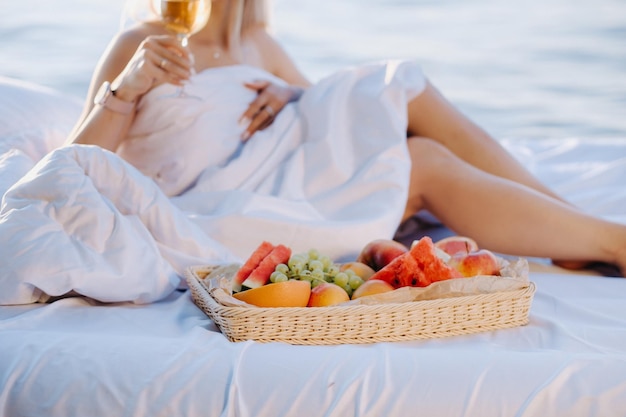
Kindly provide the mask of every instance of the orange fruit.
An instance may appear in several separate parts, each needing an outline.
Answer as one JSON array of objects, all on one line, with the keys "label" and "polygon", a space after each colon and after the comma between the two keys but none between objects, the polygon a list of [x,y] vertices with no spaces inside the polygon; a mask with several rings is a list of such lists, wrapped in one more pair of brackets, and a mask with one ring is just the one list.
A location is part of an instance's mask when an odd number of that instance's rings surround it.
[{"label": "orange fruit", "polygon": [[377,294],[388,292],[396,289],[390,284],[385,281],[374,279],[365,281],[365,282],[355,290],[352,296],[352,299],[356,299],[360,297]]},{"label": "orange fruit", "polygon": [[309,281],[292,280],[282,282],[272,283],[256,288],[232,294],[234,298],[259,307],[306,307],[308,303],[311,292],[311,287]]}]

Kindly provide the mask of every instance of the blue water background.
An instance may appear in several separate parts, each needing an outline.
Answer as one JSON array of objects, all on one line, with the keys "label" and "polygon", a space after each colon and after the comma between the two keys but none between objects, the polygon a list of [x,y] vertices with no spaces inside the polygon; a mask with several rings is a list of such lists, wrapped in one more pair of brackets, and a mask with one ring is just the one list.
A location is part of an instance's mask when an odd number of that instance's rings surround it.
[{"label": "blue water background", "polygon": [[[615,0],[273,0],[273,30],[310,78],[315,81],[340,68],[379,59],[396,58],[418,60],[433,83],[462,110],[498,138],[620,137],[626,141],[626,0]],[[99,57],[118,28],[124,0],[67,0],[60,2],[45,0],[2,1],[0,19],[0,74],[42,84],[82,97],[86,94],[89,79]]]}]

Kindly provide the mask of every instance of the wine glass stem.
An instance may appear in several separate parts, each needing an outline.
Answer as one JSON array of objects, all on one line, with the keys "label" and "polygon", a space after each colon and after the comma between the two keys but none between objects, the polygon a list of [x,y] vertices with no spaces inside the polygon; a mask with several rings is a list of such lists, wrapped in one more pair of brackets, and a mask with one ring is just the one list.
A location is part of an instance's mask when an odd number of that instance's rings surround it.
[{"label": "wine glass stem", "polygon": [[189,37],[187,34],[183,33],[178,33],[177,35],[177,39],[178,39],[180,43],[183,48],[187,48],[188,46],[188,41]]},{"label": "wine glass stem", "polygon": [[192,75],[195,74],[195,59],[188,47],[189,41],[189,34],[179,33],[177,35],[177,39],[178,39],[182,47],[186,49],[189,53],[190,60],[191,62],[191,71]]}]

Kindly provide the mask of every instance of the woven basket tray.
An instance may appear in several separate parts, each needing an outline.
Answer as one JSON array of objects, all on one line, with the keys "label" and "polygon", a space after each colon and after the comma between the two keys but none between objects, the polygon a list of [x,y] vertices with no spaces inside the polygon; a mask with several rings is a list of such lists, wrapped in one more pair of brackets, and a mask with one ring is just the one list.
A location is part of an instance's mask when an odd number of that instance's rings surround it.
[{"label": "woven basket tray", "polygon": [[214,268],[209,266],[198,266],[187,269],[187,280],[194,301],[215,323],[229,340],[235,342],[249,340],[261,342],[283,342],[300,345],[323,345],[386,342],[434,338],[475,333],[524,325],[528,323],[528,316],[536,285],[530,282],[528,287],[519,290],[432,300],[401,303],[317,308],[300,307],[280,308],[255,308],[236,306],[225,306],[217,302],[207,289],[203,280]]}]

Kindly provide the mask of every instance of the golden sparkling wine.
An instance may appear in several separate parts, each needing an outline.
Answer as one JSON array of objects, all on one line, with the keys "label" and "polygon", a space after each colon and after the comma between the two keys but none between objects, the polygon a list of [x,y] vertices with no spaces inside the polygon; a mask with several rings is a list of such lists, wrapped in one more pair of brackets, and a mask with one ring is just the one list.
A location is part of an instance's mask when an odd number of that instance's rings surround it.
[{"label": "golden sparkling wine", "polygon": [[199,0],[161,0],[161,13],[162,19],[167,29],[180,34],[191,34],[197,32],[205,25],[210,13],[210,2]]}]

